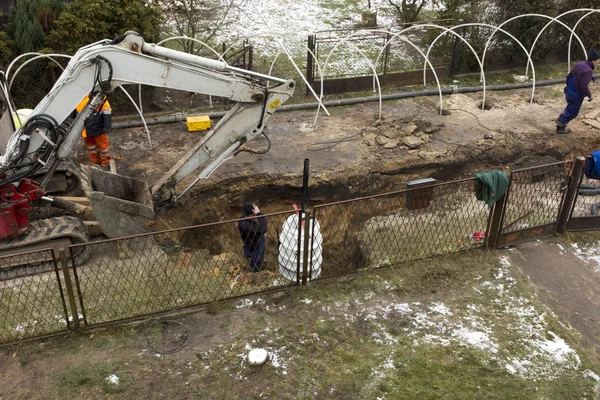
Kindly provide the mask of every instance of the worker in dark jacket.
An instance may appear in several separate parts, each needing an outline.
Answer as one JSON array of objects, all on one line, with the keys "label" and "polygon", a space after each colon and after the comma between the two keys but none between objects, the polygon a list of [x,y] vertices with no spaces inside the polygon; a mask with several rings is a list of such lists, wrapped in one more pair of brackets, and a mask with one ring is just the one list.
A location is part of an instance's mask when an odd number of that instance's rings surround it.
[{"label": "worker in dark jacket", "polygon": [[[86,146],[91,164],[99,165],[106,168],[110,161],[110,151],[108,138],[108,134],[111,130],[112,125],[111,116],[112,111],[109,103],[105,98],[103,104],[99,106],[95,113],[86,121],[85,128],[81,133]],[[89,101],[89,95],[82,100],[76,108],[77,113],[82,111]]]},{"label": "worker in dark jacket", "polygon": [[588,96],[588,101],[592,101],[593,97],[588,87],[589,83],[592,79],[592,74],[596,64],[600,58],[600,52],[592,48],[588,56],[588,60],[577,63],[569,73],[566,78],[566,86],[564,90],[566,99],[568,104],[557,120],[556,132],[560,134],[565,134],[571,131],[567,128],[567,124],[578,115],[583,102],[584,98]]},{"label": "worker in dark jacket", "polygon": [[[239,218],[244,218],[238,222],[238,229],[241,235],[244,245],[243,249],[245,257],[249,260],[250,266],[254,273],[261,270],[264,259],[265,245],[265,234],[267,231],[267,221],[266,219],[255,204],[246,204],[244,207],[244,214]],[[254,217],[257,216],[259,217],[250,219],[247,217]]]}]

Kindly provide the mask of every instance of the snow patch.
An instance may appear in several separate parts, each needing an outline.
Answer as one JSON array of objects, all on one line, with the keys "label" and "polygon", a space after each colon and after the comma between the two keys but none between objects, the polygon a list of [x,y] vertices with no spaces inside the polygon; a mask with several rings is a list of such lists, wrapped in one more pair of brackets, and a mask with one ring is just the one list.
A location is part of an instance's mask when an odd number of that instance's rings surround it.
[{"label": "snow patch", "polygon": [[597,245],[592,246],[579,248],[576,244],[573,246],[574,252],[573,254],[586,263],[591,264],[594,272],[600,273],[600,243],[595,244]]},{"label": "snow patch", "polygon": [[247,299],[242,299],[240,302],[236,304],[236,308],[238,309],[243,308],[248,308],[252,306],[253,305],[253,301],[249,299],[245,298]]}]

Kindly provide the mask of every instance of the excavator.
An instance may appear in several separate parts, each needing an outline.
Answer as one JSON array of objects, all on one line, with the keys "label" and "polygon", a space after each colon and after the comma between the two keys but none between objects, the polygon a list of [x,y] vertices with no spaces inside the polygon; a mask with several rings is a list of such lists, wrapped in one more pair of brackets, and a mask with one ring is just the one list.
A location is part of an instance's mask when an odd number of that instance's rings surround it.
[{"label": "excavator", "polygon": [[[206,58],[148,43],[137,33],[129,31],[113,40],[103,40],[81,48],[74,55],[50,91],[33,110],[27,120],[17,129],[13,120],[16,110],[10,96],[4,73],[0,72],[0,280],[42,272],[50,267],[50,260],[36,259],[35,266],[23,266],[24,258],[17,255],[38,250],[86,243],[91,239],[83,215],[92,215],[106,237],[115,238],[141,233],[145,224],[155,217],[156,206],[174,202],[200,180],[205,179],[226,160],[244,150],[243,145],[262,133],[266,123],[276,110],[294,94],[295,82],[231,66],[224,61]],[[120,86],[129,84],[161,87],[221,97],[236,103],[233,108],[196,144],[152,186],[140,180],[76,163],[72,158],[73,150],[87,119],[93,115],[105,99]],[[69,211],[60,216],[33,220],[31,212],[41,201]],[[84,193],[89,206],[54,195],[67,192],[77,189]],[[89,255],[89,246],[78,246],[72,260],[76,265],[84,263]],[[197,171],[197,177],[181,194],[176,192],[177,184]],[[73,110],[89,94],[90,102],[74,119]]]}]

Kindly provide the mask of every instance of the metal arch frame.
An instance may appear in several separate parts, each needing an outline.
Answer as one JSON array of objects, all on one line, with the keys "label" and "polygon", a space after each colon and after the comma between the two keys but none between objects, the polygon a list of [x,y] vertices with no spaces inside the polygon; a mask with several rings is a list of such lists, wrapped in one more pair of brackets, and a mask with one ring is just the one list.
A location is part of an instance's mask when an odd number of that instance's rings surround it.
[{"label": "metal arch frame", "polygon": [[[307,45],[304,45],[305,49],[312,55],[317,65],[317,70],[319,74],[320,78],[321,86],[321,92],[318,96],[313,88],[309,84],[305,76],[301,72],[294,61],[292,57],[284,51],[295,68],[299,75],[305,83],[307,87],[311,92],[319,105],[317,109],[317,116],[318,116],[319,107],[323,108],[327,116],[330,116],[330,113],[322,102],[323,94],[323,76],[321,73],[321,65],[318,60],[315,54],[309,49]],[[281,34],[271,31],[272,32],[255,35],[255,37],[275,37],[282,36]],[[269,71],[269,75],[276,61],[282,52],[281,48],[270,65]],[[226,48],[226,50],[223,54],[230,50]],[[315,118],[315,124],[316,126],[317,117]]]},{"label": "metal arch frame", "polygon": [[[323,91],[323,77],[321,73],[321,66],[317,58],[315,53],[305,44],[304,47],[313,57],[316,62],[317,70],[319,74],[321,83],[321,92],[317,97],[317,94],[313,91],[308,82],[303,74],[300,75],[305,83],[310,89],[319,104],[325,111],[328,116],[331,115],[326,108],[322,103]],[[280,50],[274,58],[269,68],[269,75],[270,75],[277,59],[281,55],[282,51]],[[273,33],[266,34],[258,35],[259,36],[267,36],[280,35]],[[296,66],[295,62],[290,57],[290,61]]]},{"label": "metal arch frame", "polygon": [[[482,59],[485,63],[485,56],[490,43],[491,43],[492,38],[499,29],[506,24],[520,18],[529,17],[538,17],[545,18],[550,20],[540,31],[533,42],[530,50],[528,54],[529,60],[532,66],[533,82],[531,99],[530,102],[534,102],[533,101],[535,90],[535,85],[536,81],[535,76],[533,62],[531,59],[531,55],[539,38],[549,25],[550,26],[553,22],[557,22],[570,31],[572,36],[574,32],[569,26],[558,20],[560,16],[556,17],[551,17],[546,15],[533,13],[529,13],[513,17],[501,23],[498,27],[489,37],[484,48]],[[577,38],[585,53],[585,47],[579,37],[575,35]],[[529,64],[527,64],[525,73],[526,77],[528,74]]]},{"label": "metal arch frame", "polygon": [[[577,9],[575,10],[571,10],[562,14],[561,14],[557,16],[558,17],[552,18],[564,26],[566,26],[565,24],[560,21],[557,19],[563,16],[574,12],[585,11],[590,11],[593,9]],[[587,58],[587,52],[584,45],[583,44],[579,38],[574,32],[574,30],[570,29],[567,25],[567,29],[569,29],[571,33],[570,42],[571,42],[572,35],[575,35],[580,43],[581,47],[582,45],[582,49],[584,52],[586,60]],[[532,45],[532,50],[535,45],[537,41],[541,35],[549,25],[551,25],[553,21],[549,21],[542,29],[538,34]],[[569,59],[569,69],[570,67],[570,57]],[[569,51],[570,49],[570,43],[569,45]]]},{"label": "metal arch frame", "polygon": [[[21,65],[17,69],[14,74],[12,78],[8,84],[7,90],[9,94],[10,94],[14,80],[18,74],[25,66],[31,62],[39,59],[46,58],[52,61],[57,65],[64,71],[64,67],[59,63],[52,57],[64,57],[70,59],[73,57],[62,54],[44,54],[37,52],[29,52],[21,55],[13,60],[10,65],[5,76],[8,80],[8,72],[17,60],[26,56],[34,55],[34,57],[26,61]],[[16,117],[20,124],[22,123],[20,116],[15,112]]]},{"label": "metal arch frame", "polygon": [[[600,10],[588,9],[576,9],[578,10],[573,10],[569,12],[562,13],[559,17],[561,17],[569,13],[577,11],[589,10],[591,10],[587,13],[577,21],[573,27],[573,31],[571,35],[570,36],[568,48],[568,60],[567,58],[568,67],[567,72],[571,71],[570,70],[571,58],[570,54],[571,52],[572,39],[575,34],[576,33],[574,33],[580,23],[581,22],[590,15],[594,14],[595,13],[600,13]],[[586,53],[586,57],[587,59],[587,55]]]},{"label": "metal arch frame", "polygon": [[[160,46],[160,45],[169,41],[182,39],[192,41],[201,45],[209,50],[221,61],[226,63],[225,59],[223,58],[224,52],[223,55],[219,54],[213,47],[198,39],[187,36],[174,36],[172,37],[166,38],[158,42],[156,45]],[[140,108],[142,104],[141,97],[141,85],[139,85],[139,93],[138,93],[140,104]],[[212,96],[209,95],[209,102],[212,109]]]},{"label": "metal arch frame", "polygon": [[14,78],[24,66],[31,62],[42,58],[46,58],[52,61],[56,64],[63,70],[64,70],[63,66],[59,63],[53,57],[63,57],[71,59],[72,56],[61,54],[45,54],[37,52],[29,52],[20,55],[13,60],[9,65],[6,71],[5,75],[7,79],[10,77],[10,73],[12,68],[19,59],[29,56],[34,56],[34,57],[24,62],[16,71],[14,75],[9,84],[8,88],[9,92]]},{"label": "metal arch frame", "polygon": [[[387,42],[378,56],[377,61],[378,62],[385,49],[394,38],[398,37],[408,31],[419,28],[435,28],[445,30],[444,34],[449,32],[459,38],[469,47],[476,58],[481,69],[482,68],[482,64],[476,52],[467,40],[457,33],[448,28],[434,24],[419,24],[401,30],[397,32],[389,32],[393,35],[388,42]],[[436,71],[429,59],[429,51],[425,54],[411,41],[405,38],[403,38],[405,42],[410,44],[424,57],[424,70],[423,75],[424,87],[426,87],[426,70],[428,63],[434,75],[438,89],[440,101],[440,116],[443,112],[443,97],[441,91],[441,85]]]},{"label": "metal arch frame", "polygon": [[[410,44],[413,48],[417,50],[424,59],[431,69],[433,73],[438,89],[440,105],[440,115],[443,115],[443,96],[441,90],[441,86],[438,75],[433,65],[426,54],[417,46],[411,41],[405,37],[397,36],[401,39],[406,43]],[[391,41],[392,37],[390,40]]]},{"label": "metal arch frame", "polygon": [[[440,38],[446,34],[449,33],[458,38],[467,45],[475,57],[478,63],[480,68],[480,72],[484,75],[484,87],[485,85],[485,75],[483,72],[483,64],[476,51],[472,46],[469,41],[465,39],[462,35],[454,31],[455,28],[465,26],[461,25],[451,28],[444,27],[434,24],[422,24],[407,28],[408,29],[421,27],[434,28],[440,29],[444,31],[435,38],[433,42],[429,46],[426,55],[427,60],[431,50],[433,46],[437,41]],[[424,64],[423,79],[423,86],[427,88],[426,75],[426,64]]]},{"label": "metal arch frame", "polygon": [[[317,114],[322,106],[327,114],[330,115],[322,102],[322,97],[317,96],[316,92],[313,89],[308,83],[305,77],[300,69],[294,61],[293,58],[281,40],[280,41],[279,35],[275,34],[274,31],[269,24],[265,16],[260,11],[256,4],[253,0],[249,0],[255,10],[262,20],[265,26],[268,28],[270,36],[272,36],[276,41],[280,48],[286,55],[291,62],[299,76],[301,76],[303,80],[306,84],[308,88],[317,100],[318,104]],[[321,82],[322,85],[322,79]]]},{"label": "metal arch frame", "polygon": [[[328,65],[331,55],[337,50],[338,46],[347,41],[353,37],[367,32],[364,30],[359,30],[343,38],[335,44],[328,54],[324,62],[323,75],[320,75],[321,79],[321,92],[322,94],[324,89],[323,84],[323,79],[326,75],[326,69]],[[376,68],[371,61],[366,56],[361,50],[354,47],[355,50],[358,50],[362,57],[366,60],[370,67],[373,72],[373,78],[375,81],[378,89],[379,105],[379,115],[381,118],[382,108],[381,88]],[[367,31],[369,32],[378,32],[387,34],[391,33],[387,30],[376,29]],[[317,117],[319,112],[319,108],[317,108]]]},{"label": "metal arch frame", "polygon": [[[320,92],[318,96],[316,94],[312,89],[309,84],[304,75],[301,75],[305,83],[311,90],[319,105],[317,109],[315,117],[313,123],[313,128],[315,127],[317,122],[319,113],[319,109],[322,107],[327,115],[330,116],[330,114],[325,106],[322,102],[323,96],[323,92],[324,84],[323,86],[324,77],[321,71],[321,67],[316,55],[307,45],[304,45],[307,51],[312,55],[313,59],[316,63],[317,69],[319,75],[320,85]],[[274,66],[277,59],[281,54],[280,50],[273,60],[269,69],[269,75],[271,75]]]},{"label": "metal arch frame", "polygon": [[[500,31],[505,34],[516,42],[523,50],[527,56],[528,60],[528,65],[531,64],[533,77],[535,82],[535,68],[531,59],[530,55],[527,50],[524,46],[517,38],[507,31],[498,27],[494,25],[482,23],[469,23],[455,26],[448,29],[451,30],[468,26],[479,26],[491,28],[495,28],[495,32]],[[482,98],[483,96],[482,105],[482,110],[485,109],[486,91],[486,87],[484,67],[483,58],[480,65],[481,69],[482,82],[483,90]],[[429,48],[427,53],[429,56],[429,52],[437,40],[447,32],[444,32],[434,39]],[[533,92],[532,97],[531,101],[533,101]]]},{"label": "metal arch frame", "polygon": [[[428,58],[418,46],[414,44],[411,40],[401,35],[413,27],[409,27],[402,30],[398,32],[393,32],[386,30],[374,30],[387,34],[391,34],[390,39],[386,41],[386,42],[379,53],[375,62],[375,65],[378,65],[380,59],[387,46],[392,42],[392,40],[397,38],[401,39],[406,43],[410,44],[414,49],[418,51],[425,61],[425,65],[429,64],[430,67],[433,72],[434,76],[438,89],[440,104],[440,115],[442,115],[443,105],[443,97],[441,91],[441,85],[436,71],[433,65]],[[379,89],[379,115],[381,118],[382,111],[382,107],[381,92]],[[379,86],[379,81],[377,76],[375,73],[374,78],[374,85],[375,87],[375,80]],[[373,31],[373,30],[369,30],[369,32]]]}]

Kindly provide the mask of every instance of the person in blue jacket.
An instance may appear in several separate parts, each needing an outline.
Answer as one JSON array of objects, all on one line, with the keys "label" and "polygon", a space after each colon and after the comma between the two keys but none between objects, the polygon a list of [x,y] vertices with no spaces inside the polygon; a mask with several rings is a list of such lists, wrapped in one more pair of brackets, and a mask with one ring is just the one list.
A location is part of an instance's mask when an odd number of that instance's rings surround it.
[{"label": "person in blue jacket", "polygon": [[[242,218],[238,224],[238,229],[241,235],[244,245],[243,249],[244,255],[249,261],[250,267],[254,272],[260,272],[264,260],[265,246],[265,234],[268,228],[266,219],[255,204],[244,204],[244,214],[239,218]],[[249,217],[254,217],[258,215],[258,218],[249,219]]]},{"label": "person in blue jacket", "polygon": [[577,63],[569,73],[566,78],[566,86],[564,90],[565,96],[567,101],[567,105],[565,109],[558,118],[556,126],[556,133],[561,134],[565,134],[571,131],[566,125],[577,116],[579,112],[585,97],[588,97],[588,101],[592,101],[593,97],[588,87],[589,83],[592,79],[593,71],[600,58],[600,52],[593,48],[588,55],[588,60]]}]

